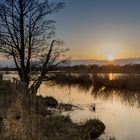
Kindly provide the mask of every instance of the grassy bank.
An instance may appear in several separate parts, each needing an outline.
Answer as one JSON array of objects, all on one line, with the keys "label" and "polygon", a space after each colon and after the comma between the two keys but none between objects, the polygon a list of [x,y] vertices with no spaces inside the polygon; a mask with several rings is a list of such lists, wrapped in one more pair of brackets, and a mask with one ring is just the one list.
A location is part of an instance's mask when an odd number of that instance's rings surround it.
[{"label": "grassy bank", "polygon": [[[42,117],[43,115],[43,120],[41,125],[43,134],[46,138],[46,140],[71,140],[71,138],[74,140],[90,140],[94,139],[98,137],[104,132],[105,126],[100,120],[96,119],[88,120],[83,124],[79,124],[73,123],[69,116],[64,116],[60,113],[62,110],[69,111],[74,107],[76,108],[77,107],[69,104],[61,104],[63,103],[57,104],[56,101],[57,100],[51,97],[41,98],[43,97],[39,97],[37,98],[41,101],[42,100],[41,110],[40,110]],[[47,110],[47,107],[55,108],[56,109],[55,111]],[[56,114],[55,112],[56,110]],[[44,111],[41,111],[42,110]]]},{"label": "grassy bank", "polygon": [[[90,120],[83,124],[77,124],[73,123],[69,116],[63,116],[59,113],[57,113],[56,109],[58,105],[57,106],[56,100],[51,97],[45,98],[37,97],[36,101],[37,102],[33,105],[32,101],[28,102],[28,101],[25,103],[29,103],[30,108],[28,107],[26,108],[21,100],[17,99],[15,101],[11,106],[6,113],[5,117],[2,118],[0,122],[1,126],[0,127],[1,128],[0,139],[5,140],[10,139],[19,140],[39,140],[37,139],[44,140],[72,140],[70,139],[77,140],[91,140],[96,138],[102,134],[104,132],[105,126],[101,121],[96,119]],[[50,111],[50,107],[52,108]]]},{"label": "grassy bank", "polygon": [[[94,139],[98,137],[103,133],[105,128],[104,124],[100,121],[95,119],[87,121],[86,123],[82,125],[74,124],[69,117],[63,116],[53,116],[55,117],[50,117],[45,120],[44,123],[44,129],[46,133],[45,134],[47,138],[47,140],[71,140],[71,137],[74,140],[90,140]],[[53,129],[50,129],[51,128]],[[47,130],[49,131],[46,131]]]}]

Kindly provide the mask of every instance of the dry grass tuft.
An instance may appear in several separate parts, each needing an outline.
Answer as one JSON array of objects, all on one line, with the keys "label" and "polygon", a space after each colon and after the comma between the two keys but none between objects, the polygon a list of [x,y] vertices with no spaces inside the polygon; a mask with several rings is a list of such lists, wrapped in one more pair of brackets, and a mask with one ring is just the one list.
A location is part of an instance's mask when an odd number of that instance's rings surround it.
[{"label": "dry grass tuft", "polygon": [[30,114],[30,112],[25,109],[22,105],[21,101],[17,99],[15,103],[10,107],[6,114],[6,118],[3,119],[5,133],[4,136],[5,139],[16,140],[38,140],[39,137],[41,139],[41,134],[38,129],[37,126],[39,126],[39,116],[38,116],[35,114]]}]

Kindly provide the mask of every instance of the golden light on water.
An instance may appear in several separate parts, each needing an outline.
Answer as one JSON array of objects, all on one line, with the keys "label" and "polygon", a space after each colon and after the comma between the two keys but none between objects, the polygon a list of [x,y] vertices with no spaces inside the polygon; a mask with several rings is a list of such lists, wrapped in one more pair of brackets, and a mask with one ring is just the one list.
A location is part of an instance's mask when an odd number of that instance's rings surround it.
[{"label": "golden light on water", "polygon": [[109,80],[113,80],[114,78],[112,73],[109,73]]}]

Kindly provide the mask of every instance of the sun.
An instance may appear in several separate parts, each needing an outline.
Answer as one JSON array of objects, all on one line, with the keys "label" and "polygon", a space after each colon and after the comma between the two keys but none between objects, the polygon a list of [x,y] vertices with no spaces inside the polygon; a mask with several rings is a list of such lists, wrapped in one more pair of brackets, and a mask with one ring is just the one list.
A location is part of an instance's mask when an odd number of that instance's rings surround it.
[{"label": "sun", "polygon": [[107,58],[109,61],[113,61],[114,60],[114,56],[111,54],[110,55],[109,54]]}]

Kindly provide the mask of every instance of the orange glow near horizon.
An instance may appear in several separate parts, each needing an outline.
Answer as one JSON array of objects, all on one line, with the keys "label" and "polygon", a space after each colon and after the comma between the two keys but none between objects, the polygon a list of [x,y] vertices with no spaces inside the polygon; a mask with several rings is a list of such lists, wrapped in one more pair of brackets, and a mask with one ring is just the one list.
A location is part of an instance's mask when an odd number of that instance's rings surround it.
[{"label": "orange glow near horizon", "polygon": [[[93,43],[93,42],[88,44],[87,42],[85,46],[84,42],[83,44],[80,44],[81,48],[80,47],[77,49],[75,50],[74,48],[71,52],[72,56],[72,59],[81,60],[105,60],[112,61],[118,59],[135,58],[139,58],[139,51],[133,50],[133,47],[130,46],[132,46],[131,43],[128,44],[125,42],[118,41],[106,39],[105,41],[100,40]],[[77,51],[80,50],[82,51]]]}]

